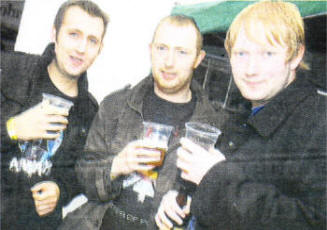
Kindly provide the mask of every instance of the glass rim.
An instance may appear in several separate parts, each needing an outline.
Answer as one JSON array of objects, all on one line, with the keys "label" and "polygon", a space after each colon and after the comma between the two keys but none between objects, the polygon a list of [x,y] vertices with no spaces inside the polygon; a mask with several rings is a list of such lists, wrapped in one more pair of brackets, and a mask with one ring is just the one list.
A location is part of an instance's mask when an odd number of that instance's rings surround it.
[{"label": "glass rim", "polygon": [[196,122],[187,122],[186,121],[185,126],[187,130],[188,128],[194,130],[194,131],[203,133],[205,135],[211,135],[216,136],[214,135],[219,135],[221,134],[221,130],[217,128],[206,123]]}]

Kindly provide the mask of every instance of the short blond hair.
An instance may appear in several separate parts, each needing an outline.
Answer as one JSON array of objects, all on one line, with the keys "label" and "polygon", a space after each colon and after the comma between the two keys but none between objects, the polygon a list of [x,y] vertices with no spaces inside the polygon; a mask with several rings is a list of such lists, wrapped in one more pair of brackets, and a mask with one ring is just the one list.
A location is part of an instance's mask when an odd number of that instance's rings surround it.
[{"label": "short blond hair", "polygon": [[[287,47],[287,53],[288,55],[286,61],[288,62],[297,56],[301,47],[305,47],[305,42],[304,23],[297,6],[289,2],[275,1],[261,1],[248,6],[239,13],[233,21],[226,35],[225,46],[227,53],[231,56],[233,46],[241,29],[243,29],[249,38],[257,42],[261,43],[255,33],[257,31],[255,30],[256,24],[261,23],[263,26],[266,38],[272,46],[277,43],[283,47]],[[299,66],[304,69],[309,69],[308,65],[302,61]]]},{"label": "short blond hair", "polygon": [[193,18],[188,16],[182,15],[170,15],[161,19],[156,28],[154,34],[152,42],[153,42],[156,36],[156,34],[160,26],[166,23],[170,23],[169,24],[182,27],[187,26],[192,26],[194,29],[196,33],[197,38],[196,39],[196,46],[197,52],[198,54],[201,50],[203,45],[203,37],[197,24]]}]

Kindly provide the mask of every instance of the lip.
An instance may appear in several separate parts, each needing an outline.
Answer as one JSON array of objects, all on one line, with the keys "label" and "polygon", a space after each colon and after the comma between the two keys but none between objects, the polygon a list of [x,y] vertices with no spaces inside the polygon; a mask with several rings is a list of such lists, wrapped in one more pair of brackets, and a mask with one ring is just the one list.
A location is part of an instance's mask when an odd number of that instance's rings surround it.
[{"label": "lip", "polygon": [[164,71],[161,71],[161,73],[162,77],[166,80],[172,80],[176,78],[177,74],[176,73],[172,73]]},{"label": "lip", "polygon": [[250,87],[256,87],[260,86],[263,82],[264,81],[252,81],[244,80],[244,83]]},{"label": "lip", "polygon": [[70,59],[74,67],[75,66],[81,66],[83,63],[84,62],[83,59],[73,56],[70,56]]}]

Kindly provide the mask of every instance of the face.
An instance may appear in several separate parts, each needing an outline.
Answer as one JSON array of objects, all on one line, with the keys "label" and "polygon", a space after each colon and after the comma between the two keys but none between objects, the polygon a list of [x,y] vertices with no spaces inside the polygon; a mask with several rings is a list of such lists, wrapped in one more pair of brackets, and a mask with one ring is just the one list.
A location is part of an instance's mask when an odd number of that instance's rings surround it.
[{"label": "face", "polygon": [[277,94],[291,83],[295,78],[295,70],[298,64],[298,60],[286,62],[287,52],[287,48],[279,45],[277,43],[273,46],[268,42],[262,29],[257,31],[256,36],[260,42],[260,43],[250,40],[243,29],[241,29],[236,40],[231,53],[231,64],[234,81],[244,97],[252,102],[252,106],[255,107],[266,103]]},{"label": "face", "polygon": [[175,94],[184,91],[189,90],[191,80],[194,69],[198,66],[204,57],[204,53],[202,50],[198,56],[196,46],[196,31],[191,25],[187,26],[176,26],[166,22],[161,25],[157,30],[156,35],[150,47],[152,63],[152,71],[155,82],[155,88],[162,93],[167,94]]},{"label": "face", "polygon": [[[101,18],[91,16],[80,8],[76,6],[68,8],[64,17],[61,28],[57,31],[53,30],[53,38],[55,41],[55,48],[57,64],[57,68],[63,75],[71,77],[77,77],[79,76],[88,69],[100,52],[102,45],[102,37],[104,30],[104,25]],[[56,39],[56,34],[58,31],[57,37]]]}]

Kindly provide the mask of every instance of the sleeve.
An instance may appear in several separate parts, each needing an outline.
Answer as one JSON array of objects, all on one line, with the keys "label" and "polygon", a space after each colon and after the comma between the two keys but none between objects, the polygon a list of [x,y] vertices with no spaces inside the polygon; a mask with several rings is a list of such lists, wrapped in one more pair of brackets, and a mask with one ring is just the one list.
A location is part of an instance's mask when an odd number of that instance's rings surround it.
[{"label": "sleeve", "polygon": [[325,162],[316,164],[318,168],[312,169],[321,174],[311,175],[310,188],[305,193],[300,196],[292,196],[284,194],[272,184],[264,183],[260,183],[260,181],[249,179],[239,165],[239,162],[224,162],[216,165],[210,170],[201,182],[196,192],[193,197],[191,210],[193,214],[197,219],[199,224],[204,226],[209,229],[315,229],[326,229],[326,199],[325,188],[326,184],[325,180],[324,171],[326,173]]},{"label": "sleeve", "polygon": [[1,68],[0,72],[1,82],[1,95],[0,93],[1,101],[1,111],[0,115],[1,119],[0,123],[1,125],[1,153],[7,153],[17,146],[17,141],[11,140],[8,134],[6,124],[10,117],[14,116],[22,112],[25,102],[28,98],[29,82],[29,74],[33,68],[30,66],[34,65],[36,59],[32,57],[25,57],[22,53],[14,52],[2,52],[1,55]]},{"label": "sleeve", "polygon": [[114,158],[117,153],[111,151],[111,142],[115,134],[117,124],[126,93],[124,90],[107,96],[101,104],[98,112],[94,119],[88,135],[83,156],[76,164],[76,169],[78,178],[83,185],[87,196],[89,200],[94,200],[107,201],[113,199],[120,194],[123,178],[124,177],[119,177],[111,181],[110,177],[111,165]]},{"label": "sleeve", "polygon": [[1,124],[1,152],[3,153],[8,152],[8,150],[12,148],[15,144],[16,146],[16,141],[11,140],[8,133],[6,124],[10,117],[14,115],[9,109],[11,103],[7,100],[6,100],[5,96],[1,93],[0,98],[1,96]]}]

